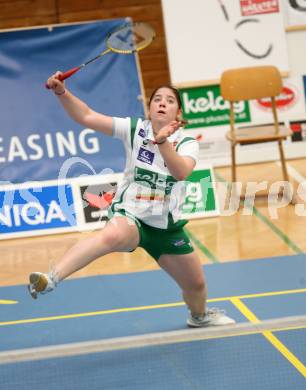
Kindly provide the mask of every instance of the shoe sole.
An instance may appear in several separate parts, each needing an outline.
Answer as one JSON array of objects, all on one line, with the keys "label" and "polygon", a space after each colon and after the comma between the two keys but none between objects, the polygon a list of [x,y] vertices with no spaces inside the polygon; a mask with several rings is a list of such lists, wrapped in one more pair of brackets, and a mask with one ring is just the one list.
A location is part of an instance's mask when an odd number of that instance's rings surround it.
[{"label": "shoe sole", "polygon": [[202,325],[198,325],[192,324],[187,322],[187,326],[190,328],[201,328],[208,327],[209,325],[209,323],[204,324]]},{"label": "shoe sole", "polygon": [[229,321],[225,323],[215,323],[209,322],[209,321],[203,324],[195,324],[188,322],[187,321],[187,326],[190,328],[200,328],[216,326],[220,326],[233,325],[237,323],[233,320],[234,321]]},{"label": "shoe sole", "polygon": [[43,275],[35,273],[31,273],[33,274],[30,274],[29,279],[30,284],[27,287],[30,294],[33,299],[37,299],[38,295],[38,293],[44,291],[47,285],[47,281],[44,279]]},{"label": "shoe sole", "polygon": [[32,285],[28,285],[27,288],[29,293],[33,299],[37,299],[37,293],[34,289]]}]

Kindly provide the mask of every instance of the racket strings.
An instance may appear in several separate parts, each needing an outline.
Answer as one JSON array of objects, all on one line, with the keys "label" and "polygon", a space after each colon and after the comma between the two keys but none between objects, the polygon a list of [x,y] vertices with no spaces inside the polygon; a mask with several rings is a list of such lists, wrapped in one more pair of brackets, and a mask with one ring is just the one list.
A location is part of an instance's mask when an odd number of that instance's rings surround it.
[{"label": "racket strings", "polygon": [[140,23],[128,24],[113,32],[107,37],[106,44],[108,48],[115,52],[123,54],[129,54],[143,49],[149,45],[155,37],[155,33],[153,29],[149,25],[145,23],[139,22]]},{"label": "racket strings", "polygon": [[[80,65],[70,69],[60,75],[58,79],[62,81],[70,77],[84,67],[89,64],[102,57],[106,54],[112,51],[119,54],[129,54],[140,51],[150,45],[155,37],[155,32],[152,27],[148,24],[143,22],[137,22],[135,23],[130,23],[120,27],[109,34],[106,39],[105,42],[107,48],[101,53],[95,57]],[[49,90],[49,87],[46,83],[46,86]]]}]

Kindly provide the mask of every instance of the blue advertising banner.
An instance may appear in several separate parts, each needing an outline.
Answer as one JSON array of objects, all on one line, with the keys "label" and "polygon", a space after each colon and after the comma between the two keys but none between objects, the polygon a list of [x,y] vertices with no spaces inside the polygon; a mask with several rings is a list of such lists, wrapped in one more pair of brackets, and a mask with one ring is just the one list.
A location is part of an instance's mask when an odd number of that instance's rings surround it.
[{"label": "blue advertising banner", "polygon": [[[0,183],[20,183],[32,180],[41,181],[57,179],[62,165],[72,158],[66,177],[75,177],[85,174],[91,175],[100,173],[107,169],[114,172],[123,172],[125,163],[125,155],[123,146],[120,141],[81,126],[69,118],[53,93],[45,88],[46,79],[57,70],[66,70],[81,64],[105,50],[104,39],[109,31],[125,23],[124,19],[104,21],[21,30],[0,33],[0,96],[1,104],[0,127]],[[113,116],[144,116],[143,105],[139,99],[141,92],[135,55],[124,55],[110,53],[77,73],[66,82],[68,89],[95,110]]]},{"label": "blue advertising banner", "polygon": [[0,191],[0,234],[8,234],[47,229],[63,228],[76,225],[75,212],[71,186],[69,185],[61,185],[57,186],[51,186],[31,188],[15,189],[4,191]]}]

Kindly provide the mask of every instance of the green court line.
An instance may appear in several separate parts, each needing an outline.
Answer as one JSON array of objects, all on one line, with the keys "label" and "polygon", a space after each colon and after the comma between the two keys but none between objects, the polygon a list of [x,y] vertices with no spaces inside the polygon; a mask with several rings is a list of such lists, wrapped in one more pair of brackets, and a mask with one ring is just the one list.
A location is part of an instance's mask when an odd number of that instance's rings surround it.
[{"label": "green court line", "polygon": [[[252,208],[246,201],[245,203],[246,207],[250,208],[248,209],[253,209],[253,211],[256,217],[257,217],[271,229],[275,234],[297,254],[302,254],[304,253],[291,239],[266,217],[254,206]],[[216,178],[221,182],[224,183],[228,183],[220,174],[216,173],[215,174]],[[243,202],[242,200],[241,203]]]},{"label": "green court line", "polygon": [[265,216],[259,212],[259,210],[254,207],[253,209],[254,213],[258,218],[269,226],[271,230],[289,246],[295,253],[300,254],[305,253],[284,233],[274,224]]},{"label": "green court line", "polygon": [[220,262],[218,258],[217,257],[213,255],[213,253],[209,251],[209,250],[194,234],[190,232],[190,230],[185,228],[186,233],[187,233],[190,238],[196,245],[209,259],[211,261],[214,263],[216,263]]}]

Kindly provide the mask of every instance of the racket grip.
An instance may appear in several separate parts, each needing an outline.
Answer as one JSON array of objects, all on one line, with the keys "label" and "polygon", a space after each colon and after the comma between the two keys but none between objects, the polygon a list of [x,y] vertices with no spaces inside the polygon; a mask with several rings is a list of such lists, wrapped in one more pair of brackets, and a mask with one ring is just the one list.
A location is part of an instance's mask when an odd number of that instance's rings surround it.
[{"label": "racket grip", "polygon": [[78,66],[76,67],[75,67],[61,74],[58,78],[60,81],[63,81],[71,76],[79,70],[82,67]]},{"label": "racket grip", "polygon": [[[75,67],[61,74],[58,78],[60,81],[63,81],[71,76],[79,70],[80,70],[81,66],[77,66],[79,67]],[[45,85],[47,89],[49,89],[51,88],[46,84]]]}]

